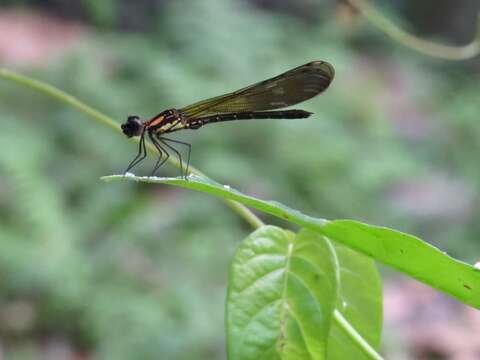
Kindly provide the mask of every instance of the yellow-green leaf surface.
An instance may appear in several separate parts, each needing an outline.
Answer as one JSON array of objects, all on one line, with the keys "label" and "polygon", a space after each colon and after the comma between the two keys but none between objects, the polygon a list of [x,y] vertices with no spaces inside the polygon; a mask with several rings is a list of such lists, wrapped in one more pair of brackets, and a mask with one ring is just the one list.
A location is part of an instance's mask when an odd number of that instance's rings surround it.
[{"label": "yellow-green leaf surface", "polygon": [[264,226],[253,233],[244,240],[237,251],[231,265],[227,304],[227,331],[228,353],[230,360],[265,360],[286,359],[293,360],[326,359],[328,335],[337,298],[337,263],[332,245],[317,233],[306,229],[297,234],[272,226]]},{"label": "yellow-green leaf surface", "polygon": [[313,230],[333,240],[383,263],[393,267],[402,272],[450,295],[476,308],[480,308],[480,271],[472,266],[452,258],[438,249],[416,237],[390,229],[366,224],[350,220],[338,220],[330,221],[309,216],[273,201],[260,200],[241,193],[231,188],[197,176],[190,176],[187,181],[180,178],[139,177],[115,175],[102,178],[107,181],[116,180],[130,180],[151,183],[174,185],[207,193],[217,196],[237,201],[246,205]]}]

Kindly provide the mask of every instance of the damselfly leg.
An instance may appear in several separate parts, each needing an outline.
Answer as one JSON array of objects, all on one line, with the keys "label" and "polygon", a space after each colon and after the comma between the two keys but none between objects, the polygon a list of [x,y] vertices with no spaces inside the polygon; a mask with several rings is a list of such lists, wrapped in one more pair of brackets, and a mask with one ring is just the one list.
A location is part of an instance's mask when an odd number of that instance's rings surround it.
[{"label": "damselfly leg", "polygon": [[124,174],[128,173],[131,169],[139,163],[146,158],[147,154],[146,150],[144,132],[143,132],[140,138],[138,152],[134,159],[133,159],[124,172]]},{"label": "damselfly leg", "polygon": [[186,146],[188,149],[187,158],[187,162],[185,174],[185,180],[188,176],[189,166],[190,161],[191,149],[191,144],[189,144],[189,143],[177,140],[175,140],[161,136],[163,137],[160,138],[164,141],[170,142]]},{"label": "damselfly leg", "polygon": [[184,169],[183,164],[183,160],[181,155],[179,151],[172,146],[166,142],[164,140],[162,137],[157,135],[157,140],[161,143],[166,147],[175,153],[179,161],[180,169],[180,173],[182,178],[186,179],[186,173],[183,172]]},{"label": "damselfly leg", "polygon": [[[151,176],[154,176],[156,172],[168,159],[170,155],[169,154],[157,141],[150,131],[148,134],[151,141],[157,150],[159,154],[159,156],[151,173]],[[165,154],[165,158],[163,158],[164,153]]]}]

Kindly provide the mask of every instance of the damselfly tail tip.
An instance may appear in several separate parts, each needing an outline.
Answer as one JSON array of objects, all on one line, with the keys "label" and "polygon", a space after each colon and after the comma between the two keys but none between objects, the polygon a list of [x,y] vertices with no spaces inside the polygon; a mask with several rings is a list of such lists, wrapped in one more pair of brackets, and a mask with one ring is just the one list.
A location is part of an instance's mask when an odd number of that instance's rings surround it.
[{"label": "damselfly tail tip", "polygon": [[303,110],[298,110],[297,115],[296,113],[297,118],[307,118],[314,114],[315,113]]}]

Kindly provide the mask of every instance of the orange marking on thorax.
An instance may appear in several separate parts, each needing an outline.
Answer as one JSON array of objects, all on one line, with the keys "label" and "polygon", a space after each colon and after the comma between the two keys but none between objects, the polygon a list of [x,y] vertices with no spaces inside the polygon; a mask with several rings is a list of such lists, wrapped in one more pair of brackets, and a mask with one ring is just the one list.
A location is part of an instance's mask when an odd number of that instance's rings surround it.
[{"label": "orange marking on thorax", "polygon": [[146,125],[147,128],[152,127],[153,127],[157,126],[161,124],[165,117],[166,116],[161,115],[149,121]]}]

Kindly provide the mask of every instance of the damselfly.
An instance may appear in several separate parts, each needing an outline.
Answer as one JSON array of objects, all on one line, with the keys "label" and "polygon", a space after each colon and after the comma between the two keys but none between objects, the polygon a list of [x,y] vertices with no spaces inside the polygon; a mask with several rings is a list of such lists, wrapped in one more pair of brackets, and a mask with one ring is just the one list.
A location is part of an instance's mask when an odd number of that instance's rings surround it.
[{"label": "damselfly", "polygon": [[[212,98],[178,109],[171,109],[163,111],[149,120],[143,121],[139,116],[129,116],[126,122],[120,126],[127,137],[140,136],[138,151],[137,155],[129,165],[125,172],[127,172],[147,157],[145,142],[146,135],[158,151],[159,156],[153,169],[152,176],[166,162],[172,151],[178,158],[180,163],[181,175],[187,176],[190,159],[191,147],[189,143],[171,139],[163,135],[185,129],[198,129],[207,124],[226,121],[256,119],[299,119],[309,117],[312,113],[302,110],[282,110],[272,111],[302,102],[319,94],[328,88],[334,77],[334,68],[329,63],[322,61],[313,61],[272,78],[241,89],[237,91]],[[185,175],[181,153],[173,146],[176,144],[186,146],[188,151]]]}]

